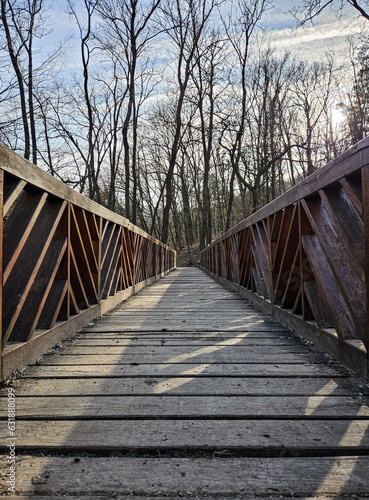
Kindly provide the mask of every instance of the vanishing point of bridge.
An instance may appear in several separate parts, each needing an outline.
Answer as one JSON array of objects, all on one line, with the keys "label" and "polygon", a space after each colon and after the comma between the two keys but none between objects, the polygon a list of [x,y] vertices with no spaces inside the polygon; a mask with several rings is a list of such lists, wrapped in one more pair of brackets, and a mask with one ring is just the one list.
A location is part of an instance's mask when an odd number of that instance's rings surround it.
[{"label": "vanishing point of bridge", "polygon": [[214,242],[201,253],[201,268],[175,268],[175,252],[126,221],[75,193],[7,150],[0,146],[3,215],[2,340],[2,379],[15,375],[1,391],[2,494],[25,498],[71,499],[216,498],[225,500],[248,498],[360,498],[369,497],[369,392],[365,381],[368,367],[367,294],[369,251],[369,171],[369,141],[365,141]]}]

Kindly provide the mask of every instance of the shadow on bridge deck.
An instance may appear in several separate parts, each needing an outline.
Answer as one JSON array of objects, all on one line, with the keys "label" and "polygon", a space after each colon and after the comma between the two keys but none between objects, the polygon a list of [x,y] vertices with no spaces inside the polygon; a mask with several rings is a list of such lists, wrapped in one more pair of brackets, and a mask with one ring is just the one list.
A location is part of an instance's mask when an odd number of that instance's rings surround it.
[{"label": "shadow on bridge deck", "polygon": [[[19,497],[76,498],[218,498],[293,497],[312,498],[369,496],[369,399],[366,387],[350,377],[343,367],[293,335],[288,329],[266,317],[237,295],[226,290],[198,269],[183,267],[127,301],[97,323],[79,332],[61,348],[51,351],[23,372],[22,377],[13,383],[16,396],[16,450],[17,454],[16,489]],[[6,425],[6,388],[2,392],[2,436],[5,443],[8,436]],[[5,494],[8,486],[5,466],[2,490]]]}]

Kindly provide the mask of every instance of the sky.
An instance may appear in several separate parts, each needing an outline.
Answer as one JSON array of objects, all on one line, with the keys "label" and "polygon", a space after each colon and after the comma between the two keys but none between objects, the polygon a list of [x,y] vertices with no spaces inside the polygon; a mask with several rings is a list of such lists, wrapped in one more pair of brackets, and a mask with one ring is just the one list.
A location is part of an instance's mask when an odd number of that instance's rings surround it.
[{"label": "sky", "polygon": [[275,0],[274,4],[274,8],[269,10],[264,21],[266,28],[271,30],[271,44],[279,52],[289,51],[300,58],[310,61],[323,59],[327,51],[335,51],[337,62],[343,63],[347,55],[348,41],[349,37],[359,38],[367,23],[362,17],[357,15],[357,11],[348,5],[344,9],[340,18],[328,8],[324,11],[312,22],[307,23],[304,27],[297,28],[295,19],[290,12],[292,8],[296,6],[298,2],[289,0]]},{"label": "sky", "polygon": [[[334,51],[339,64],[344,62],[348,49],[348,36],[359,38],[365,24],[364,18],[357,16],[357,12],[351,7],[347,6],[340,20],[328,7],[313,23],[301,28],[296,28],[296,23],[290,11],[298,2],[291,0],[274,0],[274,5],[267,11],[262,20],[262,27],[269,31],[271,44],[279,54],[288,51],[302,59],[310,61],[323,59],[326,52],[330,50]],[[50,46],[71,37],[71,46],[71,52],[67,62],[70,67],[78,66],[80,57],[77,43],[79,35],[74,21],[65,13],[66,7],[66,0],[48,0],[49,8],[49,18],[48,23],[52,31],[49,36],[42,40],[42,43]],[[76,4],[83,4],[82,0],[76,0]]]},{"label": "sky", "polygon": [[349,23],[343,20],[338,20],[333,17],[330,21],[307,27],[298,29],[289,28],[274,30],[271,39],[271,44],[279,52],[290,51],[302,59],[311,61],[323,59],[325,54],[330,51],[334,51],[337,62],[344,62],[348,50],[349,38],[353,37],[358,40],[363,30],[364,24],[363,19],[357,19],[353,20]]}]

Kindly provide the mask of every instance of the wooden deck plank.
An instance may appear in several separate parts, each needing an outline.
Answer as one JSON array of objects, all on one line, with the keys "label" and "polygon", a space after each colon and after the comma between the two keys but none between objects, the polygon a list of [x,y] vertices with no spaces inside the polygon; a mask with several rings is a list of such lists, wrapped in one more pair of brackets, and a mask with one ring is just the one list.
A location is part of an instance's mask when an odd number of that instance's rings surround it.
[{"label": "wooden deck plank", "polygon": [[40,364],[48,365],[73,364],[118,364],[147,363],[158,364],[179,363],[187,361],[193,363],[194,359],[199,364],[212,363],[293,363],[324,363],[324,359],[323,355],[312,353],[260,353],[260,356],[252,352],[240,353],[236,351],[235,354],[222,351],[216,350],[209,353],[186,353],[182,355],[175,356],[166,355],[160,352],[156,355],[150,353],[145,355],[140,354],[125,356],[121,354],[88,354],[84,355],[72,354],[49,354],[42,357]]},{"label": "wooden deck plank", "polygon": [[118,332],[158,332],[162,331],[181,332],[212,332],[216,331],[235,332],[239,333],[246,332],[254,332],[279,331],[286,332],[287,328],[275,326],[274,323],[262,321],[262,320],[246,322],[239,324],[229,325],[226,320],[218,321],[213,321],[210,319],[195,323],[187,323],[186,319],[179,322],[175,321],[149,321],[145,322],[141,321],[133,321],[130,323],[124,320],[109,321],[103,324],[99,323],[94,329],[95,332],[103,331]]},{"label": "wooden deck plank", "polygon": [[118,494],[117,498],[122,500],[131,494],[137,500],[142,496],[154,498],[167,498],[170,494],[175,499],[183,496],[199,498],[213,495],[224,500],[231,498],[255,498],[261,496],[268,497],[285,495],[290,497],[292,493],[303,498],[314,498],[349,493],[359,495],[369,495],[369,484],[367,478],[369,461],[367,457],[319,458],[230,458],[226,460],[216,457],[211,459],[197,458],[165,458],[97,457],[91,458],[82,456],[75,460],[68,457],[20,457],[19,458],[22,473],[18,480],[18,489],[23,492],[40,494],[44,497],[52,498],[56,490],[82,499],[84,494],[88,496],[97,492],[106,496]]},{"label": "wooden deck plank", "polygon": [[[22,372],[22,376],[27,379],[31,378],[35,380],[42,378],[84,378],[93,377],[106,378],[109,385],[110,379],[116,377],[120,378],[133,376],[138,377],[154,376],[159,377],[177,377],[186,371],[196,371],[199,365],[191,363],[164,364],[160,365],[149,363],[124,364],[122,365],[109,364],[87,365],[40,365],[30,366]],[[251,363],[229,364],[213,363],[202,367],[201,373],[197,373],[197,378],[214,377],[237,377],[241,376],[254,377],[293,377],[328,378],[347,377],[346,371],[341,371],[335,365],[317,364],[272,363],[268,364],[255,364]]]},{"label": "wooden deck plank", "polygon": [[234,458],[222,459],[216,456],[210,459],[204,458],[178,458],[84,457],[35,457],[19,456],[21,472],[18,479],[18,491],[31,494],[34,492],[43,497],[52,498],[56,491],[83,499],[83,495],[89,496],[102,494],[106,496],[119,495],[115,498],[122,500],[131,495],[138,500],[142,496],[152,498],[169,498],[192,497],[199,498],[212,496],[226,500],[228,495],[232,499],[237,498],[278,497],[284,495],[305,498],[324,498],[341,495],[341,499],[350,494],[356,494],[358,498],[369,495],[369,484],[367,477],[369,462],[368,457],[342,457],[244,458]]},{"label": "wooden deck plank", "polygon": [[[206,341],[207,340],[214,341],[212,340],[220,341],[224,339],[234,338],[234,333],[225,331],[199,332],[173,332],[167,329],[162,329],[159,331],[131,332],[126,332],[122,330],[115,332],[108,330],[99,330],[91,329],[87,331],[83,330],[76,333],[71,339],[112,339],[119,340],[120,338],[129,340],[134,339],[140,340],[142,339],[155,340],[159,339],[176,340]],[[285,339],[296,339],[295,335],[288,331],[274,329],[266,329],[259,331],[252,331],[246,330],[240,333],[247,333],[247,339],[270,339],[274,340]]]},{"label": "wooden deck plank", "polygon": [[[235,337],[228,337],[221,339],[212,337],[195,339],[167,338],[158,336],[157,338],[139,337],[124,338],[104,337],[79,338],[69,342],[64,342],[64,346],[89,347],[104,347],[117,346],[138,347],[142,346],[149,347],[156,347],[165,345],[167,347],[171,346],[176,347],[180,346],[189,347],[208,346],[215,342],[220,346],[227,346],[227,340]],[[281,347],[302,345],[293,338],[253,338],[247,337],[239,340],[235,346],[249,347],[260,346],[270,346]]]},{"label": "wooden deck plank", "polygon": [[[77,382],[73,379],[67,380],[59,379],[55,380],[45,379],[34,380],[31,384],[22,383],[22,379],[13,384],[17,397],[24,396],[72,396],[93,395],[97,396],[142,394],[148,396],[157,394],[204,395],[222,396],[237,395],[263,395],[284,396],[288,395],[299,396],[309,396],[313,395],[326,396],[360,396],[363,390],[349,379],[344,380],[332,378],[328,381],[324,378],[290,378],[274,376],[259,378],[235,377],[230,378],[219,376],[199,377],[205,368],[200,365],[188,370],[184,368],[183,372],[173,377],[168,376],[165,371],[161,370],[160,376],[113,378],[106,383],[104,379],[96,378],[82,379]],[[0,397],[7,397],[7,392],[4,388],[0,393]]]},{"label": "wooden deck plank", "polygon": [[[205,450],[209,448],[236,450],[243,449],[245,454],[256,454],[261,456],[273,448],[284,449],[296,454],[327,452],[332,453],[340,449],[342,455],[355,448],[357,454],[369,450],[369,420],[356,418],[353,422],[345,420],[222,420],[172,420],[170,418],[165,420],[98,420],[92,419],[85,421],[62,420],[54,421],[47,420],[27,421],[18,420],[17,425],[17,449],[25,447],[29,449],[64,448],[78,450],[104,450],[155,449],[159,448],[163,450],[176,448]],[[4,431],[0,435],[4,440]]]},{"label": "wooden deck plank", "polygon": [[[102,435],[111,432],[110,441],[114,444],[114,433],[120,433],[120,422],[126,419],[155,419],[164,418],[167,423],[171,419],[235,419],[242,419],[229,426],[225,420],[222,424],[225,432],[236,436],[238,431],[245,425],[244,421],[254,418],[263,419],[254,429],[271,429],[277,423],[272,435],[278,435],[281,431],[279,420],[298,419],[293,430],[299,437],[308,433],[306,421],[319,418],[326,418],[326,422],[321,422],[323,435],[331,425],[335,426],[334,419],[351,418],[358,422],[364,422],[357,432],[362,432],[363,441],[368,447],[369,431],[369,397],[333,396],[237,396],[177,395],[162,391],[148,396],[137,394],[122,396],[89,396],[17,397],[17,417],[18,447],[26,439],[32,439],[38,424],[42,432],[46,420],[62,419],[64,428],[66,420],[80,418],[84,420],[100,420]],[[112,424],[112,431],[105,430],[104,420],[114,419],[117,423]],[[36,424],[32,424],[30,428],[20,420],[37,418]],[[55,432],[61,435],[59,443],[68,436],[59,433],[59,424],[55,424]],[[220,432],[220,440],[224,439],[224,433],[214,423],[214,432]],[[0,418],[5,419],[7,412],[6,407],[0,410]],[[280,438],[289,441],[293,437],[285,436],[283,431]],[[320,432],[311,437],[320,441]],[[55,440],[55,436],[50,435],[47,439]],[[141,438],[145,441],[148,437],[144,434]],[[202,440],[200,430],[197,438]],[[91,433],[90,441],[95,439]],[[6,435],[7,430],[4,425]]]},{"label": "wooden deck plank", "polygon": [[133,357],[142,356],[149,356],[165,358],[186,359],[210,354],[221,353],[225,356],[240,361],[251,354],[256,358],[260,357],[264,355],[279,354],[287,355],[292,354],[306,354],[307,348],[302,345],[255,345],[251,346],[239,345],[239,339],[231,339],[227,342],[215,343],[203,346],[193,345],[175,346],[164,343],[161,345],[123,345],[115,344],[108,346],[103,345],[97,346],[89,345],[85,346],[81,345],[76,345],[68,346],[53,355],[69,356],[70,355],[79,355],[83,356],[96,355],[103,357],[108,355]]}]

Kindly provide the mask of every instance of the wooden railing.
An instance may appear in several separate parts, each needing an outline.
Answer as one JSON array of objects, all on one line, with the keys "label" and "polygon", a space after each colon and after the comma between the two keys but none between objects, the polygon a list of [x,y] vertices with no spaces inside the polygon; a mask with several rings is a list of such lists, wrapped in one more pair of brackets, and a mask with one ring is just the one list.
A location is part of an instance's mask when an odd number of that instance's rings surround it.
[{"label": "wooden railing", "polygon": [[346,363],[363,377],[368,378],[368,302],[367,293],[369,278],[369,139],[365,139],[342,155],[322,168],[220,237],[201,252],[201,266],[222,281],[304,336],[314,341],[328,353]]},{"label": "wooden railing", "polygon": [[2,365],[1,378],[4,379],[17,369],[32,361],[55,344],[145,286],[176,267],[176,253],[132,224],[126,219],[89,200],[17,155],[0,144],[0,202],[3,213],[2,226],[0,233],[2,241],[2,310],[1,319],[2,341]]}]

